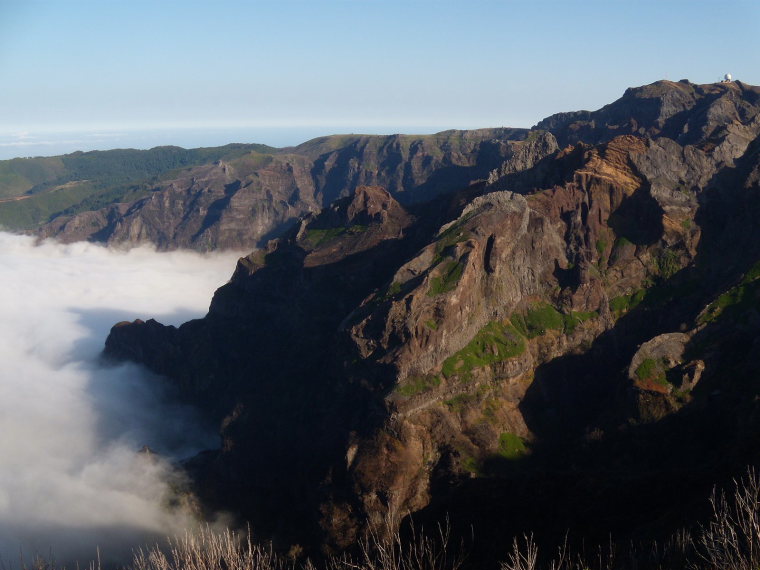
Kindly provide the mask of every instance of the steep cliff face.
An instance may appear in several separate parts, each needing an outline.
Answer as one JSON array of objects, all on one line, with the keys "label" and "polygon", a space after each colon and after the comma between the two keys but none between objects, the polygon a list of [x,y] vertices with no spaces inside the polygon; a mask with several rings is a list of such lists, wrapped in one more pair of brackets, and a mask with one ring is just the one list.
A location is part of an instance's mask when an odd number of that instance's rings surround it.
[{"label": "steep cliff face", "polygon": [[201,250],[247,248],[264,245],[268,239],[281,234],[305,214],[319,211],[337,199],[351,194],[361,185],[381,185],[405,203],[424,201],[465,186],[474,180],[486,178],[490,171],[518,152],[524,162],[540,158],[552,149],[535,147],[528,153],[521,149],[526,129],[501,129],[447,131],[433,135],[418,136],[404,135],[382,136],[345,135],[319,138],[296,147],[265,153],[255,150],[243,156],[185,170],[177,177],[155,186],[149,196],[128,204],[113,204],[99,210],[55,218],[40,230],[39,235],[70,241],[86,239],[121,244],[153,243],[162,249],[189,248]]},{"label": "steep cliff face", "polygon": [[[223,446],[191,463],[200,494],[211,505],[233,509],[282,542],[344,549],[369,527],[381,528],[411,512],[434,519],[448,512],[465,536],[472,524],[488,549],[504,543],[503,534],[541,527],[563,533],[569,526],[604,539],[610,530],[634,531],[654,522],[663,508],[676,511],[736,467],[759,459],[753,446],[758,420],[756,375],[760,280],[758,89],[742,85],[699,86],[661,82],[625,93],[623,99],[595,113],[553,117],[512,150],[486,180],[426,203],[403,206],[381,187],[364,187],[316,215],[307,216],[285,236],[241,259],[230,283],[217,291],[207,317],[175,329],[151,321],[117,325],[107,340],[106,352],[114,357],[135,359],[164,374],[221,421]],[[556,147],[570,132],[591,133],[597,139]]]}]

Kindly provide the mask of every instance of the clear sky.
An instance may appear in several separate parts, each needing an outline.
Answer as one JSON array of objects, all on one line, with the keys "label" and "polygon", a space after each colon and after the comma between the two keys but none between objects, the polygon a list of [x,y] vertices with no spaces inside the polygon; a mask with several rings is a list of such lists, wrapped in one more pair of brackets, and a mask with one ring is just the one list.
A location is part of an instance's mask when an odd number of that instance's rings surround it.
[{"label": "clear sky", "polygon": [[748,83],[760,84],[760,3],[756,0],[584,0],[458,0],[250,0],[246,1],[220,0],[0,0],[0,137],[23,137],[35,132],[161,129],[207,129],[297,127],[348,131],[362,130],[467,128],[491,126],[529,126],[555,111],[597,108],[619,97],[627,87],[665,79],[713,82],[727,72]]}]

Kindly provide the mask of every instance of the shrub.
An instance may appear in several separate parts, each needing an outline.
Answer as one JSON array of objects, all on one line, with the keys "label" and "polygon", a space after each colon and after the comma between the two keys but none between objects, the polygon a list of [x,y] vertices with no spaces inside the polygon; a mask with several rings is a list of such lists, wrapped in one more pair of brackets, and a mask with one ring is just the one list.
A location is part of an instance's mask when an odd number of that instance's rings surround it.
[{"label": "shrub", "polygon": [[[731,493],[714,491],[710,500],[711,510],[710,520],[696,529],[693,536],[683,530],[664,540],[617,545],[611,536],[608,545],[576,551],[566,541],[552,552],[541,551],[532,534],[513,538],[505,560],[500,565],[500,570],[626,570],[650,568],[661,570],[757,570],[760,566],[760,478],[754,469],[749,469],[743,478],[735,481]],[[274,552],[270,545],[255,542],[250,533],[241,534],[228,530],[218,532],[206,527],[182,537],[168,539],[165,545],[137,549],[125,570],[457,570],[463,566],[463,557],[452,553],[449,524],[439,526],[436,533],[427,533],[411,528],[408,540],[403,540],[397,530],[399,521],[389,516],[385,523],[386,533],[370,530],[367,537],[359,542],[356,556],[327,556],[319,564]],[[54,570],[60,566],[38,557],[31,565],[21,564],[22,570]],[[479,465],[476,459],[466,456],[461,460],[464,468],[478,474]],[[90,570],[100,570],[99,561],[89,564]],[[291,552],[296,555],[299,549],[293,546]]]},{"label": "shrub", "polygon": [[683,530],[666,540],[638,545],[632,543],[622,552],[618,552],[611,539],[609,545],[598,549],[598,553],[590,559],[580,552],[572,552],[566,543],[560,546],[556,555],[543,563],[538,562],[544,559],[532,535],[513,539],[512,548],[505,561],[501,563],[500,570],[587,570],[591,568],[602,570],[610,570],[642,568],[656,568],[661,570],[757,570],[760,566],[760,479],[755,469],[749,469],[745,477],[735,482],[732,496],[714,491],[710,501],[712,508],[711,521],[699,528],[695,538]]},{"label": "shrub", "polygon": [[760,480],[755,470],[749,469],[747,475],[739,481],[734,481],[734,492],[731,500],[725,493],[718,493],[714,491],[710,501],[712,509],[712,519],[707,525],[702,527],[697,543],[697,553],[708,568],[739,570],[757,570],[760,566]]},{"label": "shrub", "polygon": [[[450,531],[448,525],[439,526],[437,533],[431,534],[417,531],[412,527],[409,540],[403,540],[396,528],[399,522],[389,520],[385,523],[389,532],[382,535],[375,531],[359,543],[357,556],[331,556],[318,566],[309,560],[301,561],[275,553],[270,546],[262,546],[252,539],[250,532],[244,536],[231,531],[215,532],[206,527],[197,533],[187,533],[184,537],[167,540],[167,548],[156,546],[149,549],[140,549],[135,552],[132,562],[125,570],[314,570],[318,568],[326,570],[458,570],[462,565],[462,558],[450,552]],[[291,551],[295,554],[300,550],[295,546]]]},{"label": "shrub", "polygon": [[286,559],[274,553],[270,547],[265,547],[253,542],[250,532],[244,537],[230,530],[219,532],[212,531],[208,526],[195,533],[188,532],[182,537],[167,539],[167,548],[163,549],[156,546],[147,550],[141,548],[136,551],[131,564],[126,570],[277,570],[290,567]]}]

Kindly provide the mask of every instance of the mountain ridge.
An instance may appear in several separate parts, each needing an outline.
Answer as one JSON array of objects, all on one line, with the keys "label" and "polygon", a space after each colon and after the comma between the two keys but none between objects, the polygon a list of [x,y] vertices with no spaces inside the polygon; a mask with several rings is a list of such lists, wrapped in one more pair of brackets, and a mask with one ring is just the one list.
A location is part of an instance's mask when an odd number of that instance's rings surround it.
[{"label": "mountain ridge", "polygon": [[277,239],[240,260],[230,282],[216,291],[207,317],[174,328],[151,321],[120,324],[112,329],[104,350],[110,358],[137,360],[165,377],[219,422],[222,446],[188,463],[198,494],[210,508],[232,509],[279,545],[340,552],[368,533],[393,530],[407,513],[425,523],[441,522],[449,512],[456,535],[482,537],[478,556],[487,563],[504,558],[505,537],[533,530],[560,539],[570,526],[589,539],[605,541],[611,529],[626,536],[677,528],[715,483],[760,460],[753,445],[758,431],[757,340],[760,336],[760,234],[754,221],[760,213],[760,89],[744,85],[659,82],[632,90],[602,111],[559,116],[512,145],[510,155],[476,183],[436,193],[431,201],[405,202],[379,185],[362,187],[318,213],[309,213]]},{"label": "mountain ridge", "polygon": [[103,209],[72,216],[60,216],[39,230],[39,235],[68,241],[88,239],[110,243],[133,244],[148,241],[163,249],[183,247],[203,250],[260,246],[292,225],[301,215],[318,211],[340,197],[350,194],[356,186],[380,184],[406,202],[430,199],[438,192],[451,190],[484,176],[513,152],[512,148],[527,131],[501,128],[472,131],[447,131],[433,135],[340,135],[315,139],[298,146],[266,154],[256,153],[229,161],[196,167],[154,188],[147,196],[129,204],[113,204]]}]

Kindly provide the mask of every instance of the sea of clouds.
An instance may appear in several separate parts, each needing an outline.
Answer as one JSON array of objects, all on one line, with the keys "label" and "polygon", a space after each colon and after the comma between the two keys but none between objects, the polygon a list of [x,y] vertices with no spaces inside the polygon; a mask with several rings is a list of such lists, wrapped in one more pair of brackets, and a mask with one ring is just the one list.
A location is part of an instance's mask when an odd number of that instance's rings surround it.
[{"label": "sea of clouds", "polygon": [[[191,252],[159,253],[144,247],[121,252],[85,242],[65,245],[50,241],[37,245],[32,238],[0,232],[0,563],[13,567],[22,551],[27,561],[36,554],[62,561],[93,559],[98,548],[103,559],[122,560],[135,546],[183,531],[194,523],[191,514],[182,509],[168,510],[165,505],[176,476],[170,462],[219,445],[213,428],[202,423],[194,410],[171,402],[161,379],[133,364],[107,364],[99,358],[110,327],[117,321],[153,318],[174,325],[205,315],[214,290],[229,279],[239,253],[203,255]],[[147,445],[167,460],[155,460],[137,451]]]}]

